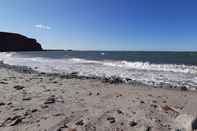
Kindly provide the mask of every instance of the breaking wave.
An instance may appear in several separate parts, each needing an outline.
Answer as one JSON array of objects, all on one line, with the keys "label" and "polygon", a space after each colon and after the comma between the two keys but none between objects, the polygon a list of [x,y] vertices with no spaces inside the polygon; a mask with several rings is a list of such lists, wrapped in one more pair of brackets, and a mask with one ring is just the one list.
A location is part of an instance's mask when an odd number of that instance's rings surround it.
[{"label": "breaking wave", "polygon": [[159,85],[162,83],[166,83],[171,85],[180,86],[184,85],[188,86],[197,87],[197,66],[180,65],[172,64],[154,64],[147,62],[141,62],[119,61],[112,61],[106,60],[102,61],[94,60],[89,60],[77,58],[54,59],[47,58],[41,57],[24,57],[18,54],[13,52],[14,53],[0,53],[0,60],[7,64],[14,65],[24,66],[28,66],[38,71],[52,73],[66,73],[77,72],[81,75],[86,76],[93,76],[104,77],[117,76],[121,78],[127,78],[147,84],[152,84]]}]

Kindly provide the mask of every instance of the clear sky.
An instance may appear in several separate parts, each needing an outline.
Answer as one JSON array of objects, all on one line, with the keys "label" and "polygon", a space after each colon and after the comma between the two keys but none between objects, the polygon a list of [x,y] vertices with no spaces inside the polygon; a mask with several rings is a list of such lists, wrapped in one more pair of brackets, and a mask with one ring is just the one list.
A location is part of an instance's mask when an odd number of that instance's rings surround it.
[{"label": "clear sky", "polygon": [[197,50],[197,0],[0,0],[0,31],[20,33],[37,39],[42,44],[44,48],[63,49],[113,50],[189,50]]}]

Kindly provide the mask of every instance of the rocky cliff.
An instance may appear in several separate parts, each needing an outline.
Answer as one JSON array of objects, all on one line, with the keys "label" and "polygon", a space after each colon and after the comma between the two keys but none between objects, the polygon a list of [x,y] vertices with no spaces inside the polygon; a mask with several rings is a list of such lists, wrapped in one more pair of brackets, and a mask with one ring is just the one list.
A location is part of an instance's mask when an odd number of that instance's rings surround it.
[{"label": "rocky cliff", "polygon": [[0,51],[6,51],[4,52],[13,51],[41,51],[42,49],[41,44],[40,44],[34,39],[32,39],[22,35],[14,33],[0,32]]}]

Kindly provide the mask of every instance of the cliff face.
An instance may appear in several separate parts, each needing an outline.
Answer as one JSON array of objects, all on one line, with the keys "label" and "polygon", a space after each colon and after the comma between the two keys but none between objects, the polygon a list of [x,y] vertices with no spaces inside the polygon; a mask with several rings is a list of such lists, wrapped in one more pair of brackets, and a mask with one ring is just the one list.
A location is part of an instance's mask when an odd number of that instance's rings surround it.
[{"label": "cliff face", "polygon": [[14,33],[0,32],[0,51],[6,51],[4,52],[11,51],[41,51],[42,49],[41,44],[40,44],[34,39],[29,38],[19,34]]}]

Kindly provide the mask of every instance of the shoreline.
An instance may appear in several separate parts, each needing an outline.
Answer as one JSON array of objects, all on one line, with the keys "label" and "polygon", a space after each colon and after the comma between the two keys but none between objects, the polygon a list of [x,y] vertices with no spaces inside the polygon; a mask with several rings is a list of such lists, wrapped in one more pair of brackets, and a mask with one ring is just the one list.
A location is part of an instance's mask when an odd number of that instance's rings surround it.
[{"label": "shoreline", "polygon": [[87,79],[74,76],[77,74],[63,75],[40,73],[35,71],[27,67],[12,66],[0,63],[0,130],[5,131],[36,131],[40,130],[53,131],[110,131],[157,131],[184,130],[189,131],[193,129],[197,129],[197,100],[196,102],[197,94],[195,91],[186,91],[157,88],[150,88],[145,85],[115,84],[115,83],[106,82],[96,79]]},{"label": "shoreline", "polygon": [[3,61],[0,61],[0,68],[3,68],[10,69],[17,72],[22,73],[38,74],[42,76],[53,76],[62,78],[67,79],[71,79],[88,80],[96,80],[100,81],[104,83],[117,84],[124,84],[132,86],[138,86],[148,88],[161,88],[170,90],[174,90],[191,91],[196,91],[197,89],[197,87],[193,86],[184,86],[186,85],[181,86],[173,85],[166,83],[161,83],[158,85],[153,83],[152,85],[146,84],[142,82],[135,80],[133,80],[129,78],[122,78],[118,76],[103,77],[95,76],[87,76],[79,75],[78,72],[74,72],[68,73],[66,74],[65,72],[59,73],[52,73],[40,72],[35,70],[30,67],[25,66],[21,66],[5,64],[4,65]]}]

